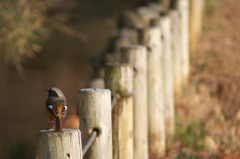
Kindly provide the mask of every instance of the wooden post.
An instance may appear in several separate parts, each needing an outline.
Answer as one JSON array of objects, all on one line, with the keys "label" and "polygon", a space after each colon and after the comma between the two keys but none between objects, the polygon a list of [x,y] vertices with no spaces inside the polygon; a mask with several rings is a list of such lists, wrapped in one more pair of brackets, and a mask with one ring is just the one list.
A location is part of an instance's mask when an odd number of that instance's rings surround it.
[{"label": "wooden post", "polygon": [[182,47],[181,45],[182,51],[182,71],[183,83],[186,85],[188,83],[188,79],[190,66],[189,46],[189,0],[180,0],[178,2],[179,8],[178,8],[180,15],[180,24],[181,32],[180,30],[181,36],[181,42],[180,40]]},{"label": "wooden post", "polygon": [[181,71],[182,77],[182,81],[185,86],[188,82],[189,71],[190,65],[189,46],[189,0],[171,0],[170,8],[173,9],[177,9],[179,13],[180,21],[180,47],[182,55],[181,64],[182,62],[182,73]]},{"label": "wooden post", "polygon": [[180,42],[180,30],[179,15],[177,10],[171,10],[169,15],[171,20],[172,25],[171,26],[171,30],[172,30],[171,34],[172,44],[173,65],[173,69],[174,87],[175,93],[176,95],[180,95],[181,94],[182,86],[182,78],[181,61],[182,53],[180,47],[181,47]]},{"label": "wooden post", "polygon": [[147,28],[139,28],[137,31],[137,43],[141,45],[145,45],[147,47],[147,51],[149,51],[150,47],[149,49],[147,45],[149,41],[149,28],[145,27]]},{"label": "wooden post", "polygon": [[148,133],[149,151],[150,155],[159,158],[165,156],[166,147],[165,134],[164,110],[164,104],[163,92],[162,69],[162,56],[161,35],[160,26],[152,27],[148,29],[140,29],[138,33],[139,33],[139,43],[146,46],[148,48],[147,63],[147,85],[148,107]]},{"label": "wooden post", "polygon": [[105,63],[117,63],[119,62],[120,50],[123,45],[128,45],[134,43],[136,43],[136,34],[137,34],[135,29],[127,28],[121,28],[118,33],[112,37],[110,38],[109,43],[106,50],[105,59]]},{"label": "wooden post", "polygon": [[79,93],[79,105],[80,115],[79,113],[80,119],[80,129],[82,132],[82,140],[84,146],[88,141],[93,130],[97,130],[97,137],[86,153],[85,157],[83,158],[90,159],[112,159],[112,140],[111,117],[111,94],[110,90],[106,89],[94,89],[90,88],[92,89],[81,89]]},{"label": "wooden post", "polygon": [[138,14],[137,16],[137,13],[133,11],[125,10],[127,11],[123,11],[119,17],[117,24],[118,22],[118,28],[122,29],[123,28],[130,28],[134,29],[137,28],[141,27],[140,28],[145,26],[144,22],[141,20],[141,16],[140,18]]},{"label": "wooden post", "polygon": [[163,41],[162,39],[163,51],[163,67],[164,87],[164,98],[165,104],[164,102],[165,108],[165,125],[166,125],[165,129],[167,140],[172,138],[174,135],[175,128],[174,107],[174,96],[173,69],[173,65],[172,67],[173,62],[172,58],[171,41],[171,23],[170,18],[166,15],[162,16],[161,15],[160,26],[161,26]]},{"label": "wooden post", "polygon": [[178,9],[178,1],[180,0],[170,0],[170,9]]},{"label": "wooden post", "polygon": [[132,94],[133,90],[133,71],[131,65],[125,64],[107,64],[105,67],[105,87],[112,91],[112,97],[115,102],[112,114],[112,123],[113,143],[113,159],[133,159],[133,98]]},{"label": "wooden post", "polygon": [[81,138],[81,134],[80,130],[76,129],[63,129],[63,132],[55,132],[52,130],[41,130],[38,134],[38,142],[37,147],[38,159],[82,159],[82,151]]},{"label": "wooden post", "polygon": [[105,88],[104,85],[104,79],[102,78],[96,78],[94,79],[88,83],[88,88]]},{"label": "wooden post", "polygon": [[148,153],[148,128],[147,119],[148,115],[147,106],[147,53],[146,48],[145,46],[137,45],[128,45],[121,48],[121,56],[120,54],[121,63],[125,63],[132,64],[134,73],[133,82],[134,93],[133,106],[133,115],[134,121],[133,125],[134,133],[133,139],[134,137],[134,159],[147,159],[149,158]]},{"label": "wooden post", "polygon": [[153,17],[154,18],[158,17],[158,11],[155,10],[150,7],[146,6],[140,6],[142,7],[138,7],[136,10],[136,13],[141,17],[142,21],[147,25],[144,26],[150,26],[150,21]]},{"label": "wooden post", "polygon": [[[166,10],[168,6],[166,5],[164,4],[166,3],[156,2],[152,2],[148,4],[149,7],[154,10],[158,12],[162,10]],[[158,17],[157,15],[156,19]]]},{"label": "wooden post", "polygon": [[201,32],[202,24],[202,20],[204,5],[204,0],[190,0],[190,26],[189,30],[190,40],[189,39],[190,45],[190,53],[194,53],[196,49],[198,39]]}]

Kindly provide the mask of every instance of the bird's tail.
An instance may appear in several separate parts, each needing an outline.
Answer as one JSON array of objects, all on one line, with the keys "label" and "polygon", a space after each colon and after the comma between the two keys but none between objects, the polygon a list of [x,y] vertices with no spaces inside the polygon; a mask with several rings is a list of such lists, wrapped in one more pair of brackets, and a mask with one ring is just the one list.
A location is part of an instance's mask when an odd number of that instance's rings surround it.
[{"label": "bird's tail", "polygon": [[53,127],[54,131],[62,132],[62,123],[61,118],[57,117],[56,118],[54,125],[54,129]]}]

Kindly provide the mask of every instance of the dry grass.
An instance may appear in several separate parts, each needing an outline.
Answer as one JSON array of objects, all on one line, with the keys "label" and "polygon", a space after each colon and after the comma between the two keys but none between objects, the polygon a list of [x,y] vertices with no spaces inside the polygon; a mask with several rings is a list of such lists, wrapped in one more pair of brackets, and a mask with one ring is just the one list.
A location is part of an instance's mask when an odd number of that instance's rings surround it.
[{"label": "dry grass", "polygon": [[0,34],[1,38],[0,43],[0,56],[1,60],[5,62],[14,64],[21,73],[22,67],[21,63],[24,58],[28,57],[33,57],[35,53],[40,51],[42,47],[42,43],[46,38],[47,34],[47,30],[44,25],[45,19],[45,11],[46,7],[41,2],[34,0],[22,0],[18,1],[14,0],[6,0],[0,3]]},{"label": "dry grass", "polygon": [[240,110],[239,112],[240,99],[239,88],[240,68],[239,64],[240,60],[240,56],[239,52],[240,48],[240,36],[237,34],[240,33],[240,21],[238,20],[238,15],[240,15],[240,7],[236,0],[206,0],[206,4],[202,36],[201,36],[196,53],[192,54],[191,61],[191,75],[190,84],[184,91],[182,96],[176,99],[177,125],[176,139],[174,146],[170,148],[168,158],[218,158],[231,159],[238,158],[240,154],[239,150],[240,146],[240,130],[239,126],[240,122]]}]

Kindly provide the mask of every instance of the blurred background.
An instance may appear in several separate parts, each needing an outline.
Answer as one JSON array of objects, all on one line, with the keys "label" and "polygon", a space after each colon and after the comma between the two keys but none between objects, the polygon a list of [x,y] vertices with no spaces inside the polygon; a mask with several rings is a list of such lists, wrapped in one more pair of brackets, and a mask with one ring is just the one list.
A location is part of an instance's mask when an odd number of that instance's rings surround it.
[{"label": "blurred background", "polygon": [[[68,117],[75,113],[78,106],[78,90],[86,87],[91,78],[95,75],[92,67],[90,63],[90,57],[94,54],[101,52],[105,47],[108,41],[109,36],[116,31],[116,19],[122,10],[133,8],[146,1],[135,1],[105,0],[101,2],[94,0],[5,0],[0,2],[0,59],[1,63],[0,68],[0,105],[1,109],[0,114],[0,158],[34,158],[37,139],[37,131],[48,128],[49,123],[46,117],[44,108],[46,99],[48,94],[45,88],[58,87],[63,91],[67,99],[68,111]],[[73,127],[79,124],[71,124],[64,127]]]},{"label": "blurred background", "polygon": [[[117,32],[117,20],[120,13],[124,10],[132,10],[141,5],[148,4],[151,0],[105,0],[101,2],[94,0],[5,0],[0,2],[0,132],[0,158],[23,159],[34,158],[36,151],[37,131],[48,128],[49,123],[46,117],[44,108],[47,95],[45,88],[58,87],[63,91],[67,99],[68,115],[64,127],[76,127],[78,124],[76,119],[78,103],[78,93],[79,89],[87,87],[88,82],[96,75],[89,58],[100,53],[106,48],[110,36]],[[173,145],[168,146],[168,157],[174,154],[179,158],[235,158],[239,156],[240,141],[239,136],[240,113],[239,109],[240,99],[239,90],[240,35],[240,22],[238,18],[240,14],[240,6],[236,0],[205,0],[205,10],[203,18],[202,34],[198,42],[196,51],[191,52],[191,74],[189,86],[185,87],[182,95],[176,98],[176,111],[177,117],[176,137]]]}]

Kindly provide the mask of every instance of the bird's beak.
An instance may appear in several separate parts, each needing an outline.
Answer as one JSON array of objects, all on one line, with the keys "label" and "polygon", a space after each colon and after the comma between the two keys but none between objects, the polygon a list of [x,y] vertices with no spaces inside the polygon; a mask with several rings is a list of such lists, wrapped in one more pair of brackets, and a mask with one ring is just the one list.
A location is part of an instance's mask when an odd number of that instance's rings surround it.
[{"label": "bird's beak", "polygon": [[45,90],[49,92],[49,89],[45,89]]}]

